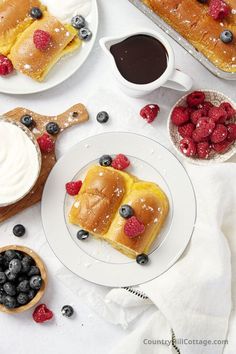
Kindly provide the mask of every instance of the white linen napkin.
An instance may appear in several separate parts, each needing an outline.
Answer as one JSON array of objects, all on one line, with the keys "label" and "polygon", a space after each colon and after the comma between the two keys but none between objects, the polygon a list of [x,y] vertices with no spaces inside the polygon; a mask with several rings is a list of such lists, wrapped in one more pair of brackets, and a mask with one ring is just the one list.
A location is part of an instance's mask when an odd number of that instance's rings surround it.
[{"label": "white linen napkin", "polygon": [[[227,354],[231,354],[230,350],[232,341],[228,345],[212,343],[216,341],[223,341],[227,338],[228,323],[231,310],[231,266],[230,253],[236,253],[236,243],[233,238],[236,232],[236,186],[234,182],[236,178],[236,171],[234,162],[206,167],[202,167],[185,164],[193,182],[197,196],[198,210],[198,218],[192,239],[184,254],[174,266],[158,278],[137,288],[147,295],[149,299],[144,299],[124,289],[111,289],[94,285],[79,278],[64,268],[57,272],[58,278],[84,301],[105,319],[114,324],[119,324],[125,328],[147,309],[153,308],[150,315],[135,328],[118,347],[114,349],[113,354],[123,354],[128,352],[132,354],[156,353],[161,354],[176,352],[171,342],[173,340],[172,329],[177,339],[177,346],[183,354],[222,354],[224,346]],[[136,119],[135,128],[133,122],[137,114],[129,104],[107,92],[103,92],[89,100],[93,103],[93,112],[103,109],[109,110],[109,102],[113,102],[110,111],[114,120],[104,130],[129,130],[145,134],[165,144],[165,125],[159,116],[159,130],[155,129],[155,121],[153,126],[147,125],[140,119]],[[235,327],[233,312],[231,318],[230,335]],[[91,125],[91,135],[95,134],[95,127]],[[183,208],[183,224],[184,219],[186,204]],[[167,96],[164,101],[169,105],[169,100]],[[206,346],[206,340],[213,341]],[[186,338],[187,344],[181,343]],[[100,130],[96,126],[96,134]],[[195,340],[201,343],[191,343]],[[151,343],[144,343],[145,339]],[[119,119],[119,124],[114,123]]]}]

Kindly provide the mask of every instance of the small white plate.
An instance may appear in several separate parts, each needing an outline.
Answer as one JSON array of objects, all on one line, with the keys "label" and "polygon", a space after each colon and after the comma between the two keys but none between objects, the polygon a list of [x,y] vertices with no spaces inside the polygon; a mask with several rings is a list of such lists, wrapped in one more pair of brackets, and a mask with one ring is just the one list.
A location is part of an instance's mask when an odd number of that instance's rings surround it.
[{"label": "small white plate", "polygon": [[74,74],[83,64],[86,60],[90,53],[94,45],[97,33],[98,27],[98,13],[97,0],[92,0],[92,6],[91,11],[89,15],[86,19],[88,26],[91,30],[93,34],[92,39],[88,42],[84,42],[79,50],[64,57],[57,63],[49,73],[46,78],[44,82],[38,82],[18,72],[14,72],[14,73],[8,76],[4,77],[0,77],[0,93],[17,94],[31,94],[45,91],[56,86],[60,84],[66,80]]},{"label": "small white plate", "polygon": [[[136,285],[146,282],[159,276],[177,261],[186,247],[193,233],[196,216],[196,201],[193,186],[184,168],[174,155],[163,146],[155,141],[140,135],[130,133],[112,132],[94,136],[82,141],[74,147],[57,162],[48,179],[44,190],[41,209],[43,225],[47,239],[53,251],[60,261],[74,273],[89,281],[106,286],[117,287]],[[96,240],[92,236],[85,241],[77,241],[76,234],[79,228],[69,224],[67,216],[74,199],[65,193],[65,183],[72,180],[83,179],[89,166],[98,163],[98,158],[104,154],[114,155],[119,153],[123,153],[128,156],[131,161],[131,166],[127,171],[142,179],[158,183],[168,196],[170,204],[170,211],[168,219],[165,225],[149,253],[150,261],[146,266],[139,266],[135,260],[130,259],[114,249],[104,241]]]}]

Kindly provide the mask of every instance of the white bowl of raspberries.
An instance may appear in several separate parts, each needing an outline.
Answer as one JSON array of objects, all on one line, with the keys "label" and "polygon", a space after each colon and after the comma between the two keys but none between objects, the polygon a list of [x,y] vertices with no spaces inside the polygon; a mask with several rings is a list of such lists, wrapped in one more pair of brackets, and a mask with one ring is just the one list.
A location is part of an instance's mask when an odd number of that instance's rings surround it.
[{"label": "white bowl of raspberries", "polygon": [[230,98],[219,92],[212,90],[199,90],[184,96],[178,101],[172,109],[168,119],[168,127],[170,138],[176,150],[181,156],[186,158],[190,162],[197,164],[207,164],[217,162],[224,162],[233,156],[236,152],[236,104]]}]

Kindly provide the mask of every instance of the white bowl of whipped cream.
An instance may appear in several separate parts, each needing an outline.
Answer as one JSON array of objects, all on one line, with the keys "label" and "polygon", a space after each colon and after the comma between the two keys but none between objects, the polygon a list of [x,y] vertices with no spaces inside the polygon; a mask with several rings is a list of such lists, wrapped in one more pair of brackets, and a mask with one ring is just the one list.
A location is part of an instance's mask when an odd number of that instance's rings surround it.
[{"label": "white bowl of whipped cream", "polygon": [[29,193],[35,184],[39,176],[41,168],[41,153],[37,142],[33,134],[25,126],[20,123],[11,121],[4,117],[0,117],[0,139],[1,143],[0,154],[0,207],[7,206],[12,204],[20,200]]}]

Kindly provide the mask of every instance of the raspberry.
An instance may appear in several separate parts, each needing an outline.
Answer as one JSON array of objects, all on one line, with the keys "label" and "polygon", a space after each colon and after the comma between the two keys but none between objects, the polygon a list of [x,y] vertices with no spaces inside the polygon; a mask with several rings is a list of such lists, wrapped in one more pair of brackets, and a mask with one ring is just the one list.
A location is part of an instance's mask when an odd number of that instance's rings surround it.
[{"label": "raspberry", "polygon": [[211,141],[214,143],[219,143],[225,140],[227,136],[228,132],[226,126],[222,124],[217,124],[216,127],[211,136]]},{"label": "raspberry", "polygon": [[209,7],[209,14],[216,20],[222,20],[227,16],[229,15],[230,11],[230,7],[222,0],[210,0]]},{"label": "raspberry", "polygon": [[134,216],[133,216],[127,220],[124,227],[124,231],[126,235],[130,238],[134,238],[142,234],[145,230],[145,226]]},{"label": "raspberry", "polygon": [[194,125],[195,123],[195,126],[200,118],[205,116],[205,112],[204,109],[199,109],[195,111],[191,114],[191,120],[193,123]]},{"label": "raspberry", "polygon": [[236,139],[236,125],[235,123],[231,123],[226,126],[228,131],[227,140],[227,141],[232,142],[234,142]]},{"label": "raspberry", "polygon": [[187,103],[189,107],[196,107],[204,102],[205,98],[205,96],[204,92],[199,91],[195,91],[193,92],[187,96]]},{"label": "raspberry", "polygon": [[195,113],[195,109],[194,109],[190,107],[185,107],[185,109],[184,109],[187,114],[188,114],[189,118],[190,118],[193,113],[194,111]]},{"label": "raspberry", "polygon": [[114,168],[118,170],[123,170],[127,168],[130,164],[130,162],[128,158],[124,155],[122,154],[118,154],[113,160],[111,166]]},{"label": "raspberry", "polygon": [[51,37],[50,33],[47,32],[42,30],[36,30],[34,33],[33,37],[33,41],[35,45],[36,48],[43,51],[47,49],[50,43],[52,38]]},{"label": "raspberry", "polygon": [[208,116],[208,113],[210,109],[211,108],[215,106],[211,103],[212,102],[206,101],[204,102],[201,104],[200,104],[198,108],[203,110],[205,114],[203,115]]},{"label": "raspberry", "polygon": [[189,121],[189,115],[186,111],[184,107],[175,107],[171,115],[171,119],[173,124],[177,126],[179,126]]},{"label": "raspberry", "polygon": [[233,142],[230,142],[226,140],[225,141],[218,143],[212,144],[212,148],[218,153],[222,154],[228,151],[232,143]]},{"label": "raspberry", "polygon": [[203,117],[199,119],[196,126],[198,134],[200,137],[205,138],[210,135],[211,135],[215,127],[215,125],[214,121],[207,117]]},{"label": "raspberry", "polygon": [[194,141],[194,142],[198,143],[200,142],[204,142],[208,141],[208,138],[207,137],[203,138],[201,135],[201,132],[200,135],[198,129],[196,129],[193,131],[192,138]]},{"label": "raspberry", "polygon": [[225,110],[223,108],[219,107],[212,107],[209,111],[208,115],[214,122],[223,123],[224,123],[227,118],[227,114]]},{"label": "raspberry", "polygon": [[189,157],[195,156],[196,152],[196,143],[192,140],[194,139],[189,138],[185,138],[180,141],[180,149],[183,154]]},{"label": "raspberry", "polygon": [[148,104],[140,110],[140,116],[146,120],[147,120],[148,123],[152,123],[154,121],[158,114],[160,110],[159,106],[155,104]]},{"label": "raspberry", "polygon": [[38,305],[35,309],[32,316],[33,316],[34,321],[38,323],[42,323],[51,319],[52,319],[53,315],[53,312],[47,308],[48,307],[44,304],[40,304],[42,305]]},{"label": "raspberry", "polygon": [[210,150],[210,146],[208,142],[199,142],[197,145],[197,156],[202,159],[207,159],[209,156]]},{"label": "raspberry", "polygon": [[39,145],[41,152],[45,153],[49,153],[53,151],[54,149],[54,142],[52,138],[46,133],[45,133],[37,139],[37,141]]},{"label": "raspberry", "polygon": [[187,123],[183,125],[178,127],[178,131],[180,135],[184,138],[185,137],[192,137],[192,134],[195,128],[195,127],[193,123]]},{"label": "raspberry", "polygon": [[14,70],[12,62],[5,56],[4,55],[0,55],[0,76],[5,76],[9,74]]},{"label": "raspberry", "polygon": [[66,183],[66,190],[69,195],[74,196],[78,194],[82,186],[82,181],[77,181],[75,182],[70,182]]},{"label": "raspberry", "polygon": [[221,103],[219,107],[223,109],[226,113],[227,115],[227,119],[229,119],[233,118],[236,113],[236,110],[232,107],[230,103],[226,102],[222,102],[224,103]]}]

